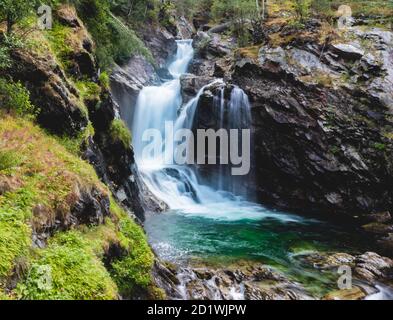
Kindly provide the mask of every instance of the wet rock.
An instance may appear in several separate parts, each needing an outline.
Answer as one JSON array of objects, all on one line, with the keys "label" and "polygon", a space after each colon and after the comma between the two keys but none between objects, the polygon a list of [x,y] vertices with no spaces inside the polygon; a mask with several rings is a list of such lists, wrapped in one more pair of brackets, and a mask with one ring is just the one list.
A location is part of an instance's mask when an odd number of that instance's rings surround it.
[{"label": "wet rock", "polygon": [[78,67],[78,71],[76,71],[78,74],[86,76],[90,78],[94,78],[96,75],[97,68],[96,67],[96,63],[92,55],[87,51],[81,51],[74,54],[73,58],[76,63]]},{"label": "wet rock", "polygon": [[136,55],[130,59],[127,64],[115,68],[111,76],[111,90],[114,99],[119,106],[121,117],[128,123],[132,122],[135,106],[140,92],[144,86],[156,84],[160,83],[160,79],[151,63],[147,61],[145,57],[138,55]]},{"label": "wet rock", "polygon": [[231,55],[234,48],[233,43],[229,40],[217,34],[209,34],[200,30],[194,38],[193,46],[194,46],[196,53],[195,57],[190,66],[191,72],[200,76],[213,77],[218,77],[221,75],[225,75],[230,67],[227,64],[227,57]]},{"label": "wet rock", "polygon": [[368,252],[355,258],[356,259],[356,266],[354,270],[355,275],[362,279],[366,280],[370,283],[375,283],[377,280],[389,278],[393,275],[393,262],[391,259],[384,257],[372,252]]},{"label": "wet rock", "polygon": [[367,217],[370,221],[378,223],[387,223],[392,221],[392,219],[391,215],[389,211],[384,211],[386,212],[382,212],[368,215]]},{"label": "wet rock", "polygon": [[182,293],[180,292],[178,287],[180,283],[176,276],[176,271],[171,268],[160,261],[156,261],[153,268],[153,277],[159,288],[161,288],[165,291],[167,295],[173,299],[182,299]]},{"label": "wet rock", "polygon": [[181,268],[177,272],[180,285],[176,288],[181,288],[182,296],[183,299],[201,300],[234,300],[238,299],[259,300],[285,300],[312,299],[299,284],[290,281],[284,276],[271,268],[261,265],[246,264],[245,266],[240,266],[232,268],[218,269],[200,268]]},{"label": "wet rock", "polygon": [[187,103],[190,100],[195,97],[202,87],[211,83],[214,81],[214,78],[210,77],[196,76],[192,74],[185,74],[180,79],[181,83],[183,103]]},{"label": "wet rock", "polygon": [[326,295],[321,299],[323,300],[361,300],[365,298],[366,294],[361,288],[357,287],[353,287],[352,289],[337,290]]},{"label": "wet rock", "polygon": [[194,28],[184,16],[180,16],[182,17],[177,17],[176,21],[176,25],[178,30],[178,32],[177,36],[181,39],[191,39],[193,35],[195,32]]},{"label": "wet rock", "polygon": [[393,233],[389,233],[389,235],[378,240],[378,242],[381,246],[383,248],[388,252],[392,252],[393,246]]},{"label": "wet rock", "polygon": [[362,227],[366,232],[374,234],[381,234],[386,235],[392,232],[393,232],[393,225],[387,225],[382,223],[374,222],[376,223],[372,223],[365,225]]},{"label": "wet rock", "polygon": [[197,49],[199,55],[205,59],[212,58],[222,57],[227,55],[231,53],[231,49],[232,47],[228,41],[224,41],[222,37],[218,35],[214,34],[210,34],[200,31],[199,31],[194,39],[193,47]]}]

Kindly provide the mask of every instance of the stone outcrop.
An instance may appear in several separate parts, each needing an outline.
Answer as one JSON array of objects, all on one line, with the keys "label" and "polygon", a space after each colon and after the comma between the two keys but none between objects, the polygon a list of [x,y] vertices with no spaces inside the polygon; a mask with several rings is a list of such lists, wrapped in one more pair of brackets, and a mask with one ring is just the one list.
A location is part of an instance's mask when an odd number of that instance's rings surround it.
[{"label": "stone outcrop", "polygon": [[[232,68],[231,81],[246,91],[251,101],[253,120],[252,129],[255,142],[255,158],[253,170],[257,182],[248,186],[262,202],[298,212],[356,217],[366,218],[370,214],[393,209],[392,183],[393,179],[392,112],[392,57],[393,48],[392,33],[375,29],[366,32],[354,28],[346,38],[333,40],[329,43],[320,43],[312,38],[302,39],[296,38],[289,44],[274,46],[268,43],[260,48],[258,57],[235,57]],[[218,55],[216,50],[211,51],[208,44],[205,59]],[[204,77],[214,76],[214,66],[210,71],[200,70]],[[184,95],[188,96],[191,91],[184,79]],[[209,36],[198,33],[203,39]]]},{"label": "stone outcrop", "polygon": [[166,69],[167,65],[171,58],[175,55],[177,47],[176,43],[175,38],[172,34],[163,28],[159,27],[145,26],[139,30],[140,37],[148,48],[149,48],[153,56],[155,62],[158,69]]},{"label": "stone outcrop", "polygon": [[135,106],[140,92],[144,86],[158,84],[160,80],[153,65],[146,60],[143,56],[137,55],[132,57],[126,65],[116,67],[111,76],[111,91],[115,100],[119,106],[121,116],[127,123],[131,123],[133,116]]},{"label": "stone outcrop", "polygon": [[71,135],[76,135],[86,127],[88,122],[87,116],[80,102],[75,89],[68,81],[59,65],[50,56],[45,58],[41,57],[37,57],[25,51],[20,50],[13,53],[13,58],[15,62],[15,66],[10,73],[15,81],[20,81],[27,87],[30,92],[30,97],[33,104],[40,107],[37,121],[44,127],[57,134],[62,135],[66,134]]}]

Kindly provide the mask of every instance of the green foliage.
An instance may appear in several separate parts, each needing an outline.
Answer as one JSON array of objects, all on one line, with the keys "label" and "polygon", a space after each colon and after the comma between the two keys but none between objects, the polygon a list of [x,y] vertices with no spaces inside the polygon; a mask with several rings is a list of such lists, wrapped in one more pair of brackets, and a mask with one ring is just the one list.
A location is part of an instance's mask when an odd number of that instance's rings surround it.
[{"label": "green foliage", "polygon": [[107,72],[104,71],[103,73],[102,71],[99,77],[99,82],[102,87],[106,90],[109,90],[110,88],[110,78]]},{"label": "green foliage", "polygon": [[16,114],[19,116],[33,116],[36,112],[36,108],[31,104],[30,99],[30,95],[27,89],[19,82],[16,83],[0,78],[0,108],[5,110],[6,112],[11,113],[11,112]]},{"label": "green foliage", "polygon": [[212,6],[212,12],[213,16],[216,20],[229,19],[234,19],[232,20],[240,19],[255,18],[259,13],[257,9],[255,0],[214,0]]},{"label": "green foliage", "polygon": [[9,207],[5,209],[0,210],[0,257],[1,255],[0,264],[0,288],[4,286],[6,277],[10,276],[15,265],[19,263],[23,263],[23,258],[27,256],[31,242],[31,229],[23,220],[25,215],[18,209]]},{"label": "green foliage", "polygon": [[161,0],[110,0],[110,8],[115,14],[120,16],[133,25],[137,25],[146,21],[153,22],[157,21],[160,8]]},{"label": "green foliage", "polygon": [[[0,170],[0,183],[5,179],[12,179],[9,190],[0,192],[0,270],[0,299],[8,298],[3,291],[12,273],[16,269],[21,277],[16,289],[9,296],[24,299],[116,299],[119,293],[132,297],[143,290],[152,297],[163,298],[162,294],[153,284],[151,274],[154,258],[143,231],[112,198],[110,206],[111,216],[106,219],[104,224],[95,227],[83,225],[67,232],[61,231],[49,240],[48,246],[43,249],[32,249],[31,244],[32,231],[30,226],[37,217],[32,215],[33,208],[40,203],[53,213],[59,208],[66,211],[69,197],[76,184],[105,190],[93,168],[76,156],[69,153],[53,138],[26,119],[5,116],[0,119],[0,164],[4,169]],[[118,246],[121,252],[111,264],[105,267],[103,261],[108,262],[108,250],[112,244]],[[44,224],[48,217],[39,217]]]},{"label": "green foliage", "polygon": [[111,210],[120,217],[119,228],[124,240],[123,243],[128,251],[128,255],[115,261],[112,265],[112,273],[121,293],[126,296],[130,297],[135,290],[140,288],[147,289],[152,285],[151,271],[154,263],[154,256],[149,246],[145,235],[141,227],[124,214],[124,213],[112,200]]},{"label": "green foliage", "polygon": [[19,155],[15,152],[11,150],[0,150],[0,172],[14,167],[18,166],[21,160]]},{"label": "green foliage", "polygon": [[385,151],[386,149],[386,145],[383,143],[374,143],[374,148],[380,151]]},{"label": "green foliage", "polygon": [[[234,35],[238,40],[239,47],[245,47],[251,44],[252,35],[250,32],[252,26],[253,33],[261,30],[254,30],[254,27],[260,28],[261,24],[261,16],[260,5],[258,1],[252,0],[213,0],[211,10],[213,18],[217,21],[227,21],[232,22],[232,30]],[[250,25],[250,21],[254,21],[253,26]]]},{"label": "green foliage", "polygon": [[123,121],[119,119],[116,119],[112,121],[110,128],[110,134],[113,141],[118,141],[122,143],[126,148],[130,146],[131,142],[131,135],[129,130]]},{"label": "green foliage", "polygon": [[11,34],[13,30],[13,26],[31,13],[36,4],[36,0],[0,0],[0,21],[6,21],[7,29],[7,34]]},{"label": "green foliage", "polygon": [[20,48],[21,48],[25,45],[21,39],[14,35],[9,35],[5,34],[1,40],[0,38],[0,70],[10,68],[12,65],[12,60],[10,55],[11,51]]},{"label": "green foliage", "polygon": [[117,289],[109,274],[101,262],[94,253],[88,241],[86,241],[78,231],[71,231],[66,233],[60,233],[53,238],[49,243],[48,247],[39,252],[39,258],[34,262],[26,279],[18,285],[17,292],[21,299],[30,299],[73,300],[80,300],[117,299]]},{"label": "green foliage", "polygon": [[134,31],[123,24],[123,22],[113,15],[110,10],[110,2],[106,0],[74,0],[78,13],[87,26],[90,33],[93,37],[97,45],[96,54],[99,62],[102,68],[107,69],[111,68],[116,63],[121,64],[126,62],[132,55],[137,54],[145,55],[152,63],[153,59],[149,50],[145,47],[143,43],[137,36]]},{"label": "green foliage", "polygon": [[67,39],[69,35],[73,32],[71,28],[60,24],[56,22],[52,25],[52,29],[47,31],[46,34],[50,44],[52,50],[61,66],[66,69],[70,66],[70,55],[72,54],[73,50],[71,46],[67,44]]},{"label": "green foliage", "polygon": [[299,22],[304,23],[305,21],[309,16],[311,12],[311,8],[312,0],[294,0],[293,3],[293,7],[296,14],[296,17]]},{"label": "green foliage", "polygon": [[88,138],[94,136],[95,132],[93,125],[92,125],[90,121],[89,123],[85,130],[81,132],[80,133],[77,137],[71,137],[67,135],[60,137],[57,136],[55,137],[58,142],[67,149],[67,151],[76,156],[81,156],[81,149],[83,145],[83,143],[87,142]]},{"label": "green foliage", "polygon": [[11,66],[12,62],[10,55],[10,51],[8,47],[6,46],[1,46],[0,49],[0,70],[3,69],[9,68]]},{"label": "green foliage", "polygon": [[100,96],[101,92],[101,88],[97,83],[90,81],[83,80],[81,81],[77,81],[75,84],[77,89],[78,89],[82,99],[85,100],[98,100]]}]

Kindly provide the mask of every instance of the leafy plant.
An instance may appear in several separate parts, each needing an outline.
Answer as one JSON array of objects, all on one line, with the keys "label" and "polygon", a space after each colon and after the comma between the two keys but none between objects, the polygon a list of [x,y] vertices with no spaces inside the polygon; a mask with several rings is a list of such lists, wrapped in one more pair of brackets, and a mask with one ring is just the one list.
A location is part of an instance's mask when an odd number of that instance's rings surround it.
[{"label": "leafy plant", "polygon": [[107,90],[109,90],[110,86],[110,78],[107,72],[104,71],[103,73],[102,71],[99,77],[99,82],[102,87]]},{"label": "leafy plant", "polygon": [[22,48],[24,45],[23,41],[21,39],[14,35],[9,35],[5,34],[1,40],[0,38],[0,70],[10,68],[12,65],[12,60],[10,55],[11,51],[18,48]]},{"label": "leafy plant", "polygon": [[294,0],[293,6],[296,14],[297,20],[302,23],[306,22],[305,21],[309,16],[311,12],[310,10],[311,8],[312,0]]},{"label": "leafy plant", "polygon": [[28,90],[19,82],[15,82],[9,81],[5,79],[0,78],[0,108],[2,108],[8,113],[14,113],[19,116],[34,116],[37,110],[30,101],[30,95]]},{"label": "leafy plant", "polygon": [[126,147],[130,146],[131,142],[131,135],[129,129],[128,129],[123,121],[118,119],[114,119],[116,120],[113,120],[110,128],[110,134],[112,138],[114,141],[118,141],[120,142]]},{"label": "leafy plant", "polygon": [[36,0],[0,0],[0,21],[6,21],[6,31],[9,36],[12,33],[14,25],[20,21],[31,13],[36,4]]},{"label": "leafy plant", "polygon": [[11,168],[17,166],[20,162],[20,157],[16,152],[8,150],[0,150],[0,172]]}]

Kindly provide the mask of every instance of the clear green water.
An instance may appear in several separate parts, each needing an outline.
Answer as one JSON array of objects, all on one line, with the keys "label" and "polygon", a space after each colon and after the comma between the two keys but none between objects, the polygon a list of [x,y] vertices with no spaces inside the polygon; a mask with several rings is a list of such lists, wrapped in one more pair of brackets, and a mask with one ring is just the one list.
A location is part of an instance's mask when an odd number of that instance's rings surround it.
[{"label": "clear green water", "polygon": [[281,215],[279,214],[256,220],[245,219],[236,221],[230,221],[211,219],[201,216],[190,216],[178,211],[171,211],[162,214],[158,214],[147,217],[146,228],[150,243],[161,258],[168,261],[187,264],[192,263],[220,266],[224,267],[245,260],[270,265],[285,273],[290,279],[300,282],[313,294],[320,296],[329,291],[338,289],[336,282],[339,275],[320,271],[305,263],[299,258],[302,253],[309,252],[345,252],[354,254],[366,251],[367,245],[361,237],[357,237],[355,232],[342,229],[329,223],[299,218],[291,219],[281,219]]}]

